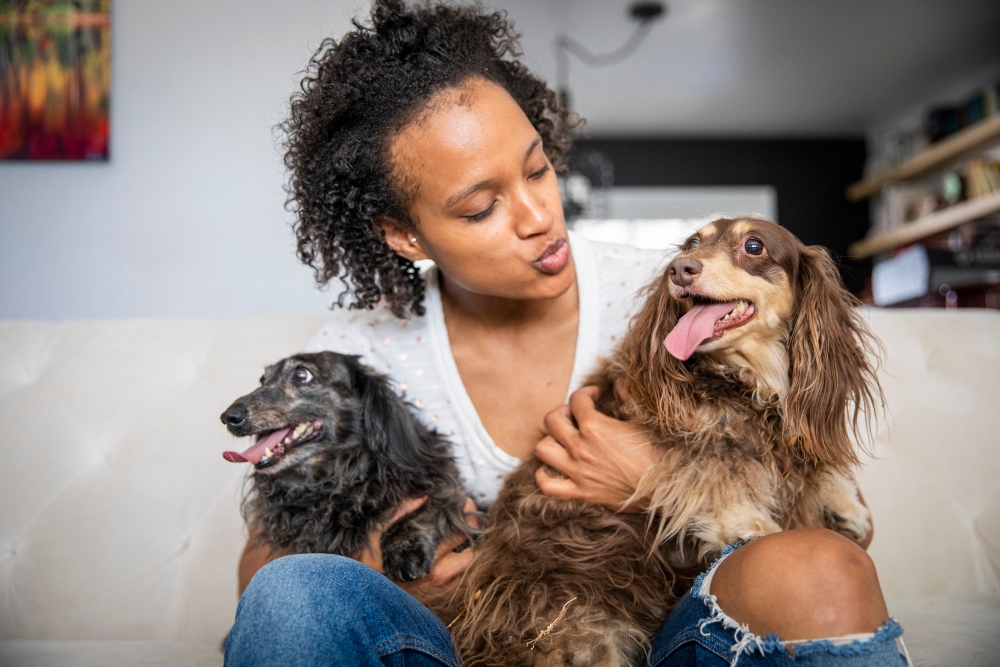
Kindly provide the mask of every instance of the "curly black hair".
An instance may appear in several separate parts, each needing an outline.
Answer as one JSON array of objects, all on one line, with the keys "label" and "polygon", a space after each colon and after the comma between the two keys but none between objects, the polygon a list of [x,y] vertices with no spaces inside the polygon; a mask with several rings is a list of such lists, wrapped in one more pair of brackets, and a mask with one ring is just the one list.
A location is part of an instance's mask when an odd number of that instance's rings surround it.
[{"label": "curly black hair", "polygon": [[325,39],[307,66],[300,88],[292,97],[289,118],[279,127],[285,132],[285,164],[290,172],[287,205],[296,215],[297,256],[313,269],[317,283],[324,286],[337,276],[345,287],[333,305],[343,307],[346,295],[351,297],[350,307],[370,309],[382,302],[397,317],[424,313],[422,282],[412,262],[393,253],[375,220],[386,215],[413,229],[415,225],[407,211],[409,194],[399,178],[393,179],[389,153],[392,139],[422,112],[435,94],[479,77],[503,87],[520,106],[541,136],[545,153],[556,168],[563,168],[570,143],[570,131],[580,122],[562,106],[556,94],[516,59],[521,53],[513,27],[503,12],[486,12],[482,7],[423,4],[408,8],[403,0],[374,0],[370,27],[354,20],[354,29],[338,40]]}]

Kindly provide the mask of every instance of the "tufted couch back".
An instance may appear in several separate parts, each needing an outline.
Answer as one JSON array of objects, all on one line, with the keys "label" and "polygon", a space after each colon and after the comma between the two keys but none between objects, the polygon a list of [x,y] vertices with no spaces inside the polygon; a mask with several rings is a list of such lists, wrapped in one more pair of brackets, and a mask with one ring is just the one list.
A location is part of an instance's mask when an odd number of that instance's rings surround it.
[{"label": "tufted couch back", "polygon": [[[272,318],[248,320],[186,321],[0,322],[0,638],[43,639],[172,639],[217,643],[227,631],[236,607],[236,564],[245,536],[237,507],[244,467],[225,463],[220,452],[235,446],[217,416],[236,397],[253,388],[264,366],[301,348],[320,322],[317,318]],[[1000,379],[1000,313],[980,311],[871,311],[871,322],[886,346],[888,360],[882,377],[892,419],[879,430],[875,460],[863,469],[862,487],[875,516],[876,536],[871,550],[888,596],[1000,593],[1000,444],[996,424]]]}]

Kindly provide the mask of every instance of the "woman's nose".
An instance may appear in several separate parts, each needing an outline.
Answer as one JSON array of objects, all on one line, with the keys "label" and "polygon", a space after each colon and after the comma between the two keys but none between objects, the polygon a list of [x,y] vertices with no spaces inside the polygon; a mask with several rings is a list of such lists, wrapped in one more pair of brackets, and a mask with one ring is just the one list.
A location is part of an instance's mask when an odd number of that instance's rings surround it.
[{"label": "woman's nose", "polygon": [[528,187],[524,187],[519,194],[516,223],[518,235],[525,238],[538,234],[547,232],[554,222],[554,215],[550,208],[546,195],[535,191]]}]

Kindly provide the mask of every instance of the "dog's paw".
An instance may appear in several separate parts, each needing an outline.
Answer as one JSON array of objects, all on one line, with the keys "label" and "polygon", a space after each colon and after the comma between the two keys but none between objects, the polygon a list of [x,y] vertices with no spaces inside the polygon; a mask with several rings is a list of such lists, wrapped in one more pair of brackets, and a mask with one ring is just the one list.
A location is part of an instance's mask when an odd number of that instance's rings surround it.
[{"label": "dog's paw", "polygon": [[702,545],[699,550],[699,557],[702,558],[711,553],[719,553],[726,546],[738,543],[747,543],[760,537],[781,531],[781,527],[767,515],[761,512],[756,514],[743,511],[739,512],[734,511],[721,514],[714,521],[707,521],[694,535]]},{"label": "dog's paw", "polygon": [[409,539],[397,539],[390,545],[383,545],[383,566],[385,573],[389,578],[403,582],[409,582],[427,575],[430,571],[435,558],[435,549],[433,544],[419,536],[414,536]]},{"label": "dog's paw", "polygon": [[855,507],[824,508],[824,522],[827,527],[855,541],[861,541],[868,535],[871,529],[870,511],[858,502]]}]

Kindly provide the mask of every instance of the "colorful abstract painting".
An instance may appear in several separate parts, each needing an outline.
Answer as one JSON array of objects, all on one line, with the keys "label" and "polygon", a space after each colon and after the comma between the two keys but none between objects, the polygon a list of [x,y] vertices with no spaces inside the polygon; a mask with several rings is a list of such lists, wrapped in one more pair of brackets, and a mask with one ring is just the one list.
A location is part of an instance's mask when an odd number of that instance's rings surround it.
[{"label": "colorful abstract painting", "polygon": [[111,71],[110,0],[0,0],[0,159],[37,160],[104,160],[108,159]]}]

